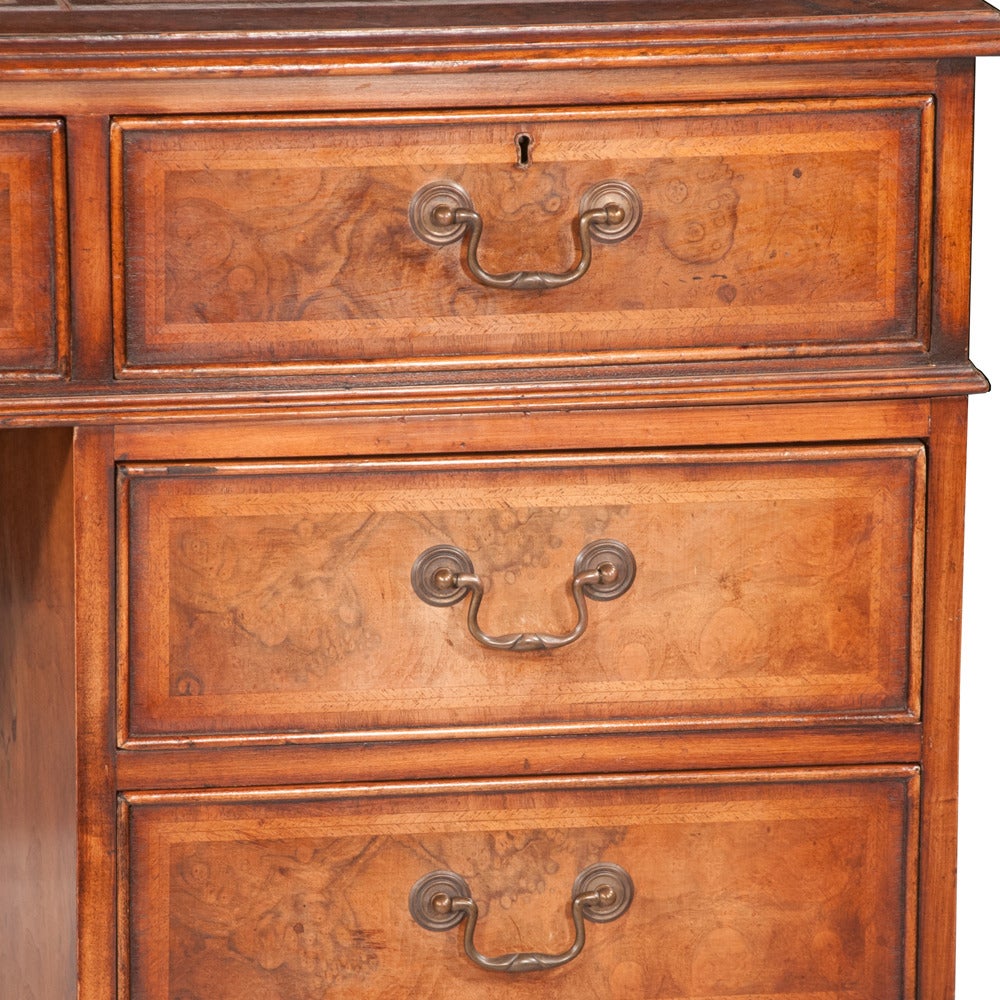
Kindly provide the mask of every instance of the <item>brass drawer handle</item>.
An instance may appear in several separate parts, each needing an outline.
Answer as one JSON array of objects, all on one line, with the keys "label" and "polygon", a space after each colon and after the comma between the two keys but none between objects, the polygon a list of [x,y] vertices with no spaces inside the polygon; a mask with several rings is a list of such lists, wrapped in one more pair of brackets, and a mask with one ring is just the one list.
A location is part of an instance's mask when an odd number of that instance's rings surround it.
[{"label": "brass drawer handle", "polygon": [[467,919],[464,935],[465,952],[471,961],[485,970],[514,973],[551,969],[566,964],[580,954],[585,944],[584,919],[594,922],[610,922],[622,915],[630,906],[634,893],[634,886],[628,873],[618,865],[599,863],[587,867],[577,878],[573,885],[572,917],[575,928],[575,941],[561,954],[523,952],[491,957],[484,956],[473,943],[479,907],[472,898],[467,884],[462,877],[451,871],[436,871],[424,876],[415,883],[410,893],[409,906],[412,917],[420,926],[430,930],[445,931]]},{"label": "brass drawer handle", "polygon": [[571,270],[561,273],[538,271],[518,271],[494,275],[484,270],[478,260],[478,250],[483,228],[483,218],[475,211],[471,198],[461,186],[449,181],[434,182],[424,186],[412,197],[409,210],[411,228],[418,237],[433,246],[443,246],[459,240],[469,231],[466,260],[469,271],[478,282],[491,288],[525,290],[549,289],[565,286],[581,278],[589,269],[592,258],[592,239],[608,244],[622,241],[635,230],[641,220],[642,202],[637,192],[625,181],[609,180],[594,185],[582,196],[577,224],[581,251],[580,261]]},{"label": "brass drawer handle", "polygon": [[468,610],[468,630],[476,640],[490,649],[521,651],[558,648],[574,642],[583,634],[588,622],[586,599],[605,601],[616,599],[630,589],[636,574],[635,558],[627,546],[615,540],[606,539],[588,543],[575,560],[572,592],[578,613],[577,625],[568,633],[558,636],[541,633],[518,633],[493,637],[484,633],[478,624],[478,615],[485,589],[467,553],[458,547],[444,544],[431,547],[418,556],[411,570],[411,585],[419,598],[432,606],[449,606],[460,602],[468,592],[472,594]]}]

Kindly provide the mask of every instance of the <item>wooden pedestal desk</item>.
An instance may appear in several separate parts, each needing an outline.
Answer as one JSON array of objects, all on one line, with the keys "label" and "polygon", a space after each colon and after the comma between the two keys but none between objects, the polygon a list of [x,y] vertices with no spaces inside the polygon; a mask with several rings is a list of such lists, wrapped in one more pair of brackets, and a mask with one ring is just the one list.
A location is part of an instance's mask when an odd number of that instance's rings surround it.
[{"label": "wooden pedestal desk", "polygon": [[394,1000],[437,996],[639,1000],[942,1000],[953,996],[957,707],[966,397],[988,387],[968,358],[973,57],[1000,52],[1000,14],[975,0],[577,2],[137,3],[16,1],[0,9],[0,988],[4,1000]]}]

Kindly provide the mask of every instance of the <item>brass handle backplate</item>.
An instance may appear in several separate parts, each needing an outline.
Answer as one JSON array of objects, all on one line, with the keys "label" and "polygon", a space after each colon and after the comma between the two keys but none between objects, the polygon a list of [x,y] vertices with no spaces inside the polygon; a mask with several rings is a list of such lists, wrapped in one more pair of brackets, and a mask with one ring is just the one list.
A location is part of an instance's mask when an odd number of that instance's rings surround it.
[{"label": "brass handle backplate", "polygon": [[492,957],[484,956],[473,943],[478,914],[478,908],[464,879],[452,871],[434,871],[415,882],[410,894],[409,907],[412,917],[420,926],[430,930],[447,931],[465,920],[464,947],[468,958],[484,970],[514,973],[545,970],[564,965],[579,955],[585,944],[585,921],[608,922],[615,920],[629,908],[634,894],[632,879],[622,867],[610,863],[597,863],[586,868],[574,881],[571,911],[575,930],[575,940],[564,952],[556,954],[521,952]]},{"label": "brass handle backplate", "polygon": [[559,648],[575,641],[584,633],[588,623],[586,599],[609,601],[621,596],[632,586],[636,573],[635,557],[627,546],[613,539],[605,539],[589,543],[583,548],[575,560],[572,592],[578,615],[577,625],[563,636],[540,633],[518,633],[490,637],[479,627],[478,616],[485,589],[467,553],[458,547],[442,544],[427,549],[416,559],[411,570],[411,585],[419,598],[432,606],[449,606],[460,602],[467,594],[471,594],[467,619],[469,632],[479,643],[491,649],[521,651]]},{"label": "brass handle backplate", "polygon": [[409,209],[410,226],[418,237],[433,246],[443,246],[458,241],[468,232],[469,238],[466,253],[466,265],[476,281],[491,288],[521,290],[549,289],[565,286],[581,278],[589,269],[592,259],[592,240],[607,243],[619,242],[629,236],[640,223],[642,212],[641,198],[631,185],[621,180],[607,180],[594,185],[582,196],[577,224],[581,258],[573,268],[561,273],[525,270],[498,274],[489,273],[478,262],[478,249],[483,229],[483,218],[475,211],[471,197],[460,185],[450,181],[433,182],[422,187],[412,198]]}]

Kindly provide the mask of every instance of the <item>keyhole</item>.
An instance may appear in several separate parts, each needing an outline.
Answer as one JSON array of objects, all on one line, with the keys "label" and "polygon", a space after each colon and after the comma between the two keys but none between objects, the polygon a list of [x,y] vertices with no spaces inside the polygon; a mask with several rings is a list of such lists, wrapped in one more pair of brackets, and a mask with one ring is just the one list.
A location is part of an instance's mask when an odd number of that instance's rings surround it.
[{"label": "keyhole", "polygon": [[517,156],[515,165],[520,168],[527,168],[531,162],[531,149],[533,145],[533,139],[529,134],[523,133],[519,133],[515,138],[515,144],[517,148]]}]

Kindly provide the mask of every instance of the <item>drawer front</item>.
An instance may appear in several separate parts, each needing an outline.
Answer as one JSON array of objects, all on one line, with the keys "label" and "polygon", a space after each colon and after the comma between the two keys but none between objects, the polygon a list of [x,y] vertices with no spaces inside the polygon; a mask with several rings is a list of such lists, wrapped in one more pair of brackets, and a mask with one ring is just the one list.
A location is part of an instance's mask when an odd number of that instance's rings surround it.
[{"label": "drawer front", "polygon": [[[120,373],[190,367],[312,371],[353,362],[492,364],[501,353],[524,365],[538,358],[694,359],[892,351],[926,348],[928,321],[920,290],[927,286],[933,104],[928,97],[573,111],[338,118],[120,120],[114,130],[119,237],[118,361]],[[565,287],[521,290],[489,287],[473,276],[473,262],[489,277],[523,271],[564,275],[584,261],[578,222],[586,192],[611,180],[632,186],[642,204],[637,228],[618,242],[593,242],[590,268]],[[478,251],[469,259],[469,240],[442,246],[416,236],[409,209],[417,193],[438,182],[460,186],[483,226]]]},{"label": "drawer front", "polygon": [[64,132],[59,120],[0,120],[0,379],[22,376],[62,374],[67,366],[67,350],[65,312],[65,253],[66,237]]},{"label": "drawer front", "polygon": [[[610,780],[325,790],[276,790],[266,794],[125,795],[123,832],[128,848],[129,976],[128,1000],[288,1000],[293,997],[599,997],[615,1000],[666,998],[773,1000],[910,1000],[913,996],[915,847],[918,781],[914,769],[897,768],[683,776],[641,775]],[[592,865],[614,865],[625,871],[635,888],[630,905],[612,921],[585,923],[583,951],[563,966],[526,973],[481,970],[463,951],[464,922],[450,929],[425,929],[410,915],[410,890],[427,874],[444,870],[462,877],[479,913],[471,944],[487,960],[510,954],[561,955],[577,939],[569,910],[576,877]]]},{"label": "drawer front", "polygon": [[[353,734],[484,726],[578,727],[772,717],[911,717],[918,709],[925,456],[920,445],[796,449],[380,461],[122,465],[119,472],[120,526],[122,739],[223,734]],[[474,623],[485,639],[542,633],[562,642],[585,625],[576,641],[551,649],[491,649],[470,631],[471,593],[451,607],[418,598],[410,572],[425,552],[443,544],[464,551],[485,592]],[[636,560],[633,586],[612,600],[582,599],[585,623],[570,592],[578,552],[604,539],[626,545]]]}]

